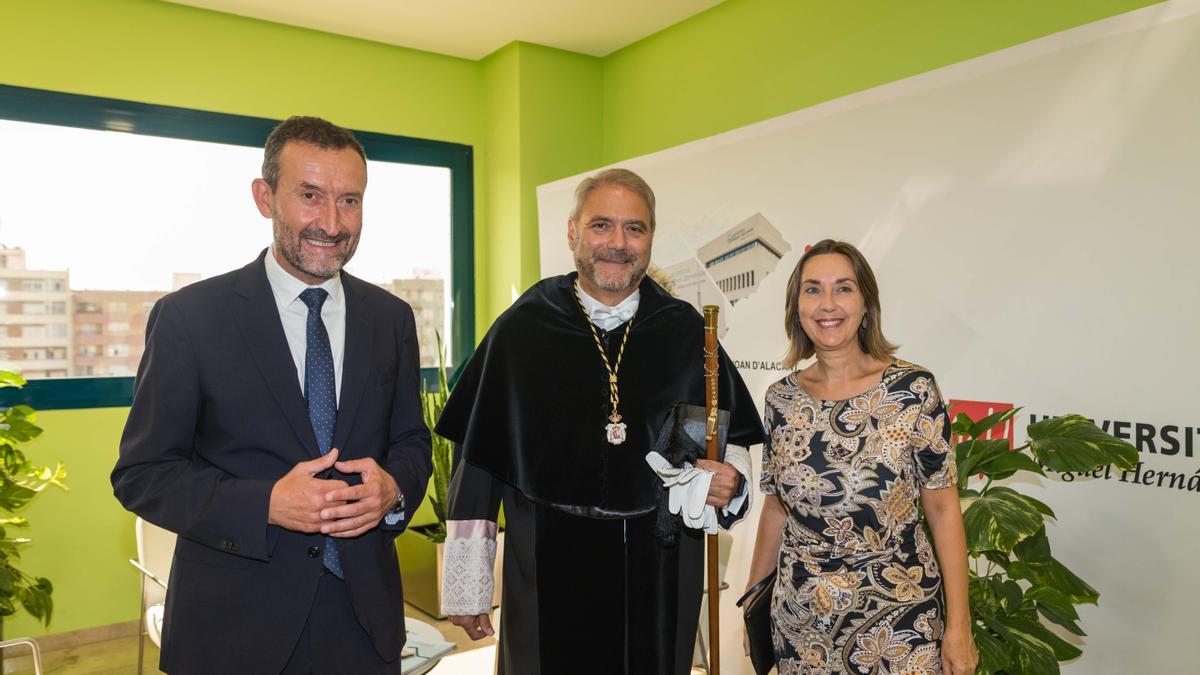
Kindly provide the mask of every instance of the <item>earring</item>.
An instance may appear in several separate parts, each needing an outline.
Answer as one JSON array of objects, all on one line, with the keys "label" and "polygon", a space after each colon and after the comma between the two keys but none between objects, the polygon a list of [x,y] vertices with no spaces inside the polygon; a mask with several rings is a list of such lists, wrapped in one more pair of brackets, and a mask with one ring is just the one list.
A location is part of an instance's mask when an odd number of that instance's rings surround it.
[{"label": "earring", "polygon": [[867,328],[868,315],[865,311],[860,325],[859,331],[864,330]]}]

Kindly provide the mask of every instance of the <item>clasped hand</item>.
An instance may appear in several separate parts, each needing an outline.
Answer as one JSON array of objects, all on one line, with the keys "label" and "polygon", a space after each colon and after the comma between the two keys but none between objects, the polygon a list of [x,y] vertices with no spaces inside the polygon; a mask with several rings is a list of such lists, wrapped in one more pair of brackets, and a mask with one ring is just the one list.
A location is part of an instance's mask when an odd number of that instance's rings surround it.
[{"label": "clasped hand", "polygon": [[[375,527],[399,497],[399,490],[394,479],[371,458],[337,462],[339,452],[336,448],[321,457],[296,464],[291,470],[275,483],[271,492],[268,522],[297,532],[320,533],[339,538],[357,537]],[[331,467],[344,474],[359,474],[363,478],[361,484],[351,486],[342,480],[315,477]]]},{"label": "clasped hand", "polygon": [[709,486],[706,504],[721,508],[728,507],[735,496],[740,492],[742,477],[735,467],[728,463],[704,459],[697,459],[695,467],[714,474]]}]

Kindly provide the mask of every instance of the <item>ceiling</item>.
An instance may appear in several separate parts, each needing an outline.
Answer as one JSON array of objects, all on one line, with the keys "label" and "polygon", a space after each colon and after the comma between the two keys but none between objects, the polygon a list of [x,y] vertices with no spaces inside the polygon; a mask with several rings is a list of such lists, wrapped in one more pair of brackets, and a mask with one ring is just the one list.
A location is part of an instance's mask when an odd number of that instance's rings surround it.
[{"label": "ceiling", "polygon": [[524,41],[601,57],[718,4],[723,0],[168,0],[169,2],[470,59],[479,59],[515,40]]}]

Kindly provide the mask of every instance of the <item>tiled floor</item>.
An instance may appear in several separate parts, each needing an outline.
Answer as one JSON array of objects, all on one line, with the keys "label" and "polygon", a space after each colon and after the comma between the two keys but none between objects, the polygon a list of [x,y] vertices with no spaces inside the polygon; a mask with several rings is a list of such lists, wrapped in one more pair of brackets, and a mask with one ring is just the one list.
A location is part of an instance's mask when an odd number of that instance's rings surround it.
[{"label": "tiled floor", "polygon": [[[42,667],[44,675],[131,675],[137,672],[138,640],[136,636],[123,638],[42,653]],[[405,608],[407,615],[434,626],[447,640],[456,644],[457,649],[431,671],[431,675],[486,675],[492,672],[495,638],[488,638],[475,642],[470,641],[462,630],[454,626],[447,620],[439,621],[409,606]],[[15,648],[6,652],[3,674],[28,675],[33,673],[32,662],[25,648]],[[144,660],[146,673],[157,673],[158,649],[147,639]]]}]

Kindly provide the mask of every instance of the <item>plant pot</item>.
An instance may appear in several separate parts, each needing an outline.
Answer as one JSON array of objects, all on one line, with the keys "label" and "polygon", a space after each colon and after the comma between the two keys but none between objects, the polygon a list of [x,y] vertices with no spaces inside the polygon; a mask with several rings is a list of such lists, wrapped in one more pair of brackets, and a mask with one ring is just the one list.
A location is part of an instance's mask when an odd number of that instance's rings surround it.
[{"label": "plant pot", "polygon": [[[428,536],[433,526],[419,526],[406,529],[397,539],[395,544],[403,583],[405,601],[434,618],[442,619],[446,616],[441,611],[441,582],[444,544],[435,542]],[[493,608],[499,606],[502,586],[502,558],[504,533],[500,531],[497,536],[497,554],[493,571],[495,585],[492,603]]]}]

